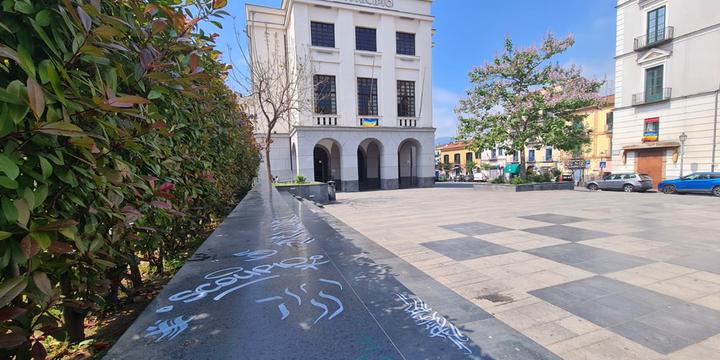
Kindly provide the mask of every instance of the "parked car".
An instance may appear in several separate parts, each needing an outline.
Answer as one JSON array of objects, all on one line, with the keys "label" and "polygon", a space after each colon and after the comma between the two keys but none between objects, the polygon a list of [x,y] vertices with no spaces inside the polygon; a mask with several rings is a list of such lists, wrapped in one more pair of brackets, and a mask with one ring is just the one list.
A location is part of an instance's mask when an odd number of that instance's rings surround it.
[{"label": "parked car", "polygon": [[591,190],[621,190],[627,192],[637,191],[642,192],[653,188],[653,183],[651,177],[646,174],[632,173],[626,173],[622,174],[612,174],[608,175],[602,179],[589,182],[587,188]]},{"label": "parked car", "polygon": [[678,193],[711,193],[716,196],[720,197],[720,172],[701,172],[688,175],[677,179],[660,181],[659,190],[667,194]]}]

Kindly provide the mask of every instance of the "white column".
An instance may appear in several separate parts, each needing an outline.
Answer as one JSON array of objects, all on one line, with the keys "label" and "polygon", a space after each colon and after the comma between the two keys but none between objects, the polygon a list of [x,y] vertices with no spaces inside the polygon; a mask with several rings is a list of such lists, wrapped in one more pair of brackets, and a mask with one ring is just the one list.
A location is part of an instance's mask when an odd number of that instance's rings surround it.
[{"label": "white column", "polygon": [[339,9],[337,20],[335,24],[335,34],[336,46],[340,52],[339,74],[336,79],[338,113],[341,118],[338,125],[347,126],[357,126],[356,120],[357,108],[357,94],[355,68],[354,41],[354,25],[352,12],[345,9]]}]

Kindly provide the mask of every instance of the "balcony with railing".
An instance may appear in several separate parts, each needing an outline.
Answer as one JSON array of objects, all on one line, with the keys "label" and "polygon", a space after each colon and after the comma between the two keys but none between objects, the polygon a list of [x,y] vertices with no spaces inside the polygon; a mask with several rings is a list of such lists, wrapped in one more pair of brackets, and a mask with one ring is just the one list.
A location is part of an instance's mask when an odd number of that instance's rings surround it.
[{"label": "balcony with railing", "polygon": [[671,97],[672,93],[672,88],[663,88],[662,91],[658,91],[649,93],[641,93],[633,94],[632,99],[632,105],[636,106],[655,103],[669,101]]},{"label": "balcony with railing", "polygon": [[659,29],[658,31],[641,36],[634,39],[634,50],[637,51],[643,50],[650,47],[657,46],[672,40],[674,36],[674,27],[670,26],[668,27]]},{"label": "balcony with railing", "polygon": [[338,124],[339,115],[333,114],[314,114],[313,117],[313,124],[317,126],[337,126]]},{"label": "balcony with railing", "polygon": [[415,117],[399,117],[398,120],[398,126],[401,127],[417,127],[417,118]]}]

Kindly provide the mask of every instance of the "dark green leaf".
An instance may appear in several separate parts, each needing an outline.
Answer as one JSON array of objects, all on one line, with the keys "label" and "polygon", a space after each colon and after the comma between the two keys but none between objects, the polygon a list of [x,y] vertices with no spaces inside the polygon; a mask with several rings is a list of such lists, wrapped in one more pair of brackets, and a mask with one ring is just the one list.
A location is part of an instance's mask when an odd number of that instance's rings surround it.
[{"label": "dark green leaf", "polygon": [[38,12],[35,17],[35,21],[36,21],[38,25],[44,27],[49,25],[51,20],[51,13],[49,10],[45,9]]},{"label": "dark green leaf", "polygon": [[20,186],[19,185],[16,181],[5,176],[0,176],[0,186],[4,187],[8,189],[16,189]]},{"label": "dark green leaf", "polygon": [[13,223],[17,221],[18,215],[17,211],[14,206],[12,200],[6,197],[3,197],[0,201],[0,205],[2,206],[3,212],[7,221]]},{"label": "dark green leaf", "polygon": [[0,154],[0,171],[3,171],[9,178],[13,180],[17,178],[19,174],[19,168],[14,161],[4,154]]},{"label": "dark green leaf", "polygon": [[38,157],[42,172],[43,178],[47,179],[47,178],[51,176],[53,170],[52,166],[48,160],[41,156]]},{"label": "dark green leaf", "polygon": [[16,0],[14,8],[17,11],[24,14],[32,14],[34,10],[32,4],[28,2],[25,0]]}]

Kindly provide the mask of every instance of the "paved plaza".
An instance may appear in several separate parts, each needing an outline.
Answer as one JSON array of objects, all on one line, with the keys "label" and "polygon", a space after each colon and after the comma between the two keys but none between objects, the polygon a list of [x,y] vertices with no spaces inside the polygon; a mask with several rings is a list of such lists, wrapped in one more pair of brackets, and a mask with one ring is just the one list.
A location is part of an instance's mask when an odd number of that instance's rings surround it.
[{"label": "paved plaza", "polygon": [[[705,196],[573,191],[552,191],[521,193],[476,191],[471,188],[434,188],[338,194],[338,202],[318,212],[331,219],[340,233],[352,239],[355,231],[451,290],[503,325],[494,336],[501,337],[511,330],[518,341],[528,343],[522,348],[547,350],[564,359],[720,359],[720,199]],[[438,304],[439,310],[457,312],[450,304]],[[533,358],[532,354],[518,354],[517,358]]]}]

